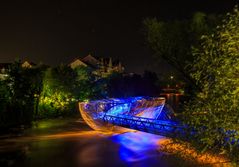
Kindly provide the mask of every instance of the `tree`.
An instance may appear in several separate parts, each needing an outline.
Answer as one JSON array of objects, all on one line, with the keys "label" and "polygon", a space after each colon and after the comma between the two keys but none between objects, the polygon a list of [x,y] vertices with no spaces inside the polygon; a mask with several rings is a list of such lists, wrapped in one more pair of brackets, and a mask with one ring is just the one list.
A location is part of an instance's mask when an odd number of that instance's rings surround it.
[{"label": "tree", "polygon": [[103,85],[104,83],[97,79],[97,78],[91,69],[91,68],[80,66],[73,70],[75,71],[77,75],[76,78],[75,87],[73,92],[77,99],[83,101],[81,100],[92,99],[102,98],[101,96],[103,89]]},{"label": "tree", "polygon": [[202,36],[202,41],[199,47],[198,47],[193,50],[194,60],[194,64],[192,67],[192,71],[191,75],[201,89],[197,94],[197,96],[188,106],[184,116],[184,122],[197,130],[197,138],[196,142],[199,146],[203,146],[203,150],[210,149],[219,150],[224,152],[238,160],[238,143],[233,141],[239,139],[239,135],[237,131],[239,130],[239,66],[239,12],[237,6],[232,13],[227,14],[227,18],[223,20],[222,25],[218,26],[214,34]]},{"label": "tree", "polygon": [[4,81],[0,80],[0,128],[2,131],[1,127],[2,128],[8,127],[9,123],[9,120],[7,120],[9,115],[8,108],[8,107],[10,103],[10,91],[8,85],[7,87],[7,82],[3,80]]},{"label": "tree", "polygon": [[162,59],[166,61],[166,62],[174,67],[184,79],[186,81],[192,85],[196,86],[194,79],[190,75],[187,68],[188,64],[193,63],[193,57],[191,51],[191,47],[198,44],[199,39],[204,33],[208,34],[213,28],[216,22],[217,18],[212,15],[207,15],[200,12],[196,12],[191,20],[186,20],[178,21],[180,20],[166,22],[162,21],[158,21],[156,18],[152,19],[146,19],[143,21],[145,32],[145,36],[147,42],[154,52],[157,59]]},{"label": "tree", "polygon": [[34,112],[34,119],[36,119],[38,115],[39,109],[40,97],[43,87],[43,80],[44,74],[46,70],[48,67],[45,65],[38,65],[40,66],[30,69],[34,75],[34,77],[30,78],[32,80],[32,84],[31,85],[34,90],[35,90],[34,99],[35,103]]},{"label": "tree", "polygon": [[38,117],[42,118],[45,117],[54,117],[59,116],[68,115],[72,114],[73,108],[71,108],[72,104],[76,100],[73,94],[74,84],[75,86],[76,76],[77,76],[71,68],[66,66],[59,66],[55,68],[48,68],[45,72],[43,78],[43,86],[42,91],[40,95],[39,109],[39,113]]},{"label": "tree", "polygon": [[149,71],[145,71],[143,75],[143,76],[137,74],[129,75],[124,75],[120,73],[112,73],[107,79],[107,95],[110,97],[122,98],[123,97],[142,96],[157,96],[160,94],[159,85],[157,85],[158,79],[157,74]]},{"label": "tree", "polygon": [[86,67],[79,67],[72,69],[67,66],[62,65],[55,68],[49,68],[45,71],[43,79],[43,86],[42,91],[40,95],[39,112],[39,117],[53,117],[70,115],[78,113],[76,109],[77,104],[79,101],[83,101],[89,99],[94,99],[101,95],[102,91],[102,86],[100,82],[95,82],[97,81],[94,75],[90,69]]},{"label": "tree", "polygon": [[5,97],[5,99],[8,99],[8,103],[6,103],[6,105],[5,109],[7,120],[6,118],[7,123],[6,123],[9,127],[11,126],[26,125],[30,125],[34,117],[35,102],[37,95],[39,95],[41,85],[41,81],[40,74],[38,68],[23,68],[20,61],[16,61],[10,66],[8,71],[7,73],[8,77],[3,82],[5,91],[8,92],[8,97]]}]

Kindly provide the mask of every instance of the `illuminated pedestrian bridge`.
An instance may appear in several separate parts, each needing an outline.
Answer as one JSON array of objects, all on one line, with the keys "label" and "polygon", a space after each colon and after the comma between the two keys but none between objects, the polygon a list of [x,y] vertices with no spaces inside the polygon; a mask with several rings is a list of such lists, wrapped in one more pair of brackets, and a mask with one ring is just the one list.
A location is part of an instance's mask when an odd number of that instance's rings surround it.
[{"label": "illuminated pedestrian bridge", "polygon": [[79,103],[80,111],[83,118],[89,126],[96,130],[126,131],[130,129],[142,131],[161,135],[165,136],[172,137],[179,134],[183,134],[185,128],[177,122],[174,115],[173,111],[165,103],[165,98],[132,97],[133,98],[121,99],[108,99],[85,102]]}]

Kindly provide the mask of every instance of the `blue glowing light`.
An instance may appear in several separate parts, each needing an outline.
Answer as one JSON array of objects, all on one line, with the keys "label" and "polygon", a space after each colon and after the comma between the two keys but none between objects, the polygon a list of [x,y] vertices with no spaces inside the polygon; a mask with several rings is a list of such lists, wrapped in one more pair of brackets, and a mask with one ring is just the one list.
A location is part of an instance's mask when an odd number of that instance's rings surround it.
[{"label": "blue glowing light", "polygon": [[[114,99],[116,98],[91,101],[83,104],[84,111],[93,119],[93,122],[97,122],[97,121],[105,123],[108,125],[114,125],[118,126],[150,133],[157,134],[169,137],[185,137],[187,133],[187,135],[196,136],[197,130],[189,129],[187,125],[183,125],[178,121],[175,120],[173,111],[166,107],[165,106],[165,98],[135,97],[130,97],[132,98],[120,99]],[[237,142],[239,146],[239,141],[233,138],[238,135],[238,132],[234,130],[231,131],[218,128],[218,130],[225,134],[224,144],[230,143],[233,144]],[[126,149],[126,146],[121,153],[122,157],[126,157],[132,153],[132,149]],[[136,145],[133,147],[134,143],[130,143],[127,139],[123,138],[117,138],[122,144],[127,140],[128,146],[132,145],[132,148],[137,149]],[[140,142],[144,142],[144,138],[141,138]],[[91,120],[87,122],[92,122]]]},{"label": "blue glowing light", "polygon": [[126,133],[118,135],[114,135],[111,139],[113,141],[120,144],[119,154],[121,159],[124,161],[129,162],[133,162],[142,161],[149,158],[150,157],[154,157],[159,156],[159,153],[154,149],[157,148],[158,142],[159,140],[164,139],[164,137],[152,134],[141,132],[128,132],[130,133]]},{"label": "blue glowing light", "polygon": [[[91,115],[95,121],[99,120],[109,124],[115,125],[128,128],[146,132],[163,135],[167,136],[171,136],[173,134],[178,133],[182,131],[183,127],[173,120],[169,119],[172,118],[168,114],[172,113],[164,109],[165,103],[165,98],[156,98],[132,97],[125,99],[107,99],[89,102],[87,109],[90,109]],[[162,118],[161,115],[167,115],[163,117],[165,118],[166,119],[158,119]]]},{"label": "blue glowing light", "polygon": [[126,113],[126,112],[130,111],[131,103],[123,103],[125,104],[121,104],[114,106],[107,111],[107,114],[110,115],[117,115]]}]

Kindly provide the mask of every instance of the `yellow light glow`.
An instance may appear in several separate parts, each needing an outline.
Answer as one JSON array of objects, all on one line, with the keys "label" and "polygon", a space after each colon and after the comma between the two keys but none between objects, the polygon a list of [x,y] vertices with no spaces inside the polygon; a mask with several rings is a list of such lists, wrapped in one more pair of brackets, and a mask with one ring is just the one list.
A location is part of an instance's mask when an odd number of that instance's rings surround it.
[{"label": "yellow light glow", "polygon": [[165,138],[166,139],[159,140],[158,143],[159,147],[159,151],[161,151],[166,153],[179,155],[180,157],[186,160],[190,160],[198,163],[201,165],[205,165],[217,167],[217,166],[228,167],[232,167],[232,165],[228,159],[225,156],[221,155],[214,155],[210,153],[201,153],[197,152],[194,148],[187,143],[183,143],[183,144],[173,142],[171,139]]},{"label": "yellow light glow", "polygon": [[[99,131],[111,133],[122,133],[126,132],[135,131],[135,130],[125,128],[117,126],[107,123],[101,122],[103,121],[97,120],[97,121],[93,119],[91,115],[87,112],[85,110],[85,105],[88,103],[84,102],[80,102],[82,103],[79,103],[79,110],[83,119],[87,124],[88,125],[93,129],[97,131]],[[94,112],[93,110],[92,112]]]}]

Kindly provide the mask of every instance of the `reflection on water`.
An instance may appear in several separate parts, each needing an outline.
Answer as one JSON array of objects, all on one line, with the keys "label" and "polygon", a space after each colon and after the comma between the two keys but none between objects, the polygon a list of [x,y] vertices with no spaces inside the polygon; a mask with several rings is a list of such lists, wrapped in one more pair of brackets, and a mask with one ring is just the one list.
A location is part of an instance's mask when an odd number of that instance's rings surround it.
[{"label": "reflection on water", "polygon": [[160,95],[162,95],[162,96],[166,98],[166,103],[170,105],[173,109],[174,111],[179,112],[180,112],[180,108],[181,108],[180,106],[183,101],[185,97],[183,95],[175,93],[165,93]]},{"label": "reflection on water", "polygon": [[100,166],[109,167],[107,166],[118,167],[130,166],[134,167],[161,166],[165,167],[178,166],[178,162],[182,161],[182,159],[176,159],[170,155],[166,155],[159,150],[165,138],[160,136],[141,132],[129,132],[121,134],[104,133],[92,130],[81,121],[77,120],[58,120],[60,122],[58,126],[56,120],[52,121],[50,119],[48,124],[47,122],[39,123],[36,127],[29,130],[21,136],[13,138],[12,137],[0,138],[0,167],[10,166],[19,167],[77,167],[84,166],[82,167]]},{"label": "reflection on water", "polygon": [[160,155],[158,151],[157,153],[156,147],[157,149],[157,144],[159,140],[163,139],[163,137],[156,135],[151,134],[142,132],[131,132],[122,134],[118,135],[115,135],[111,137],[112,140],[120,145],[119,152],[120,158],[124,161],[130,162],[134,162],[143,160],[147,159],[151,157],[159,157]]}]

